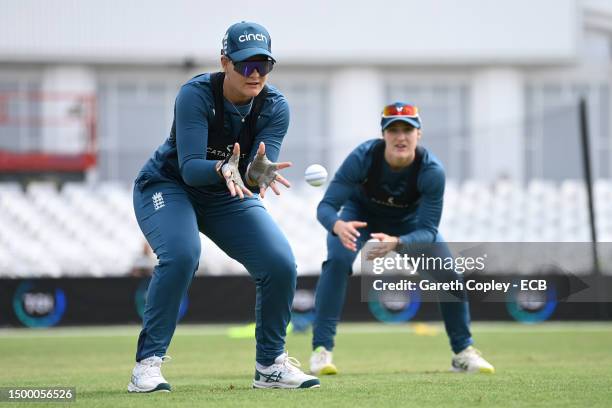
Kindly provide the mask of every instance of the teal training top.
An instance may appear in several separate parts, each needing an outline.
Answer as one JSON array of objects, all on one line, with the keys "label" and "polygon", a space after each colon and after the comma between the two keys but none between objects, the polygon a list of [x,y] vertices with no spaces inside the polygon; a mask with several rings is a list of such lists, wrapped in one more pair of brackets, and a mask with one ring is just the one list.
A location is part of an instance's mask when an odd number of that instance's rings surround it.
[{"label": "teal training top", "polygon": [[[445,171],[439,160],[427,149],[423,149],[423,157],[417,177],[417,187],[421,195],[416,208],[397,208],[372,202],[367,196],[362,186],[368,175],[372,161],[372,146],[378,139],[372,139],[361,144],[351,152],[341,165],[328,187],[322,200],[317,209],[317,217],[320,223],[331,233],[335,223],[339,218],[338,213],[342,206],[350,202],[355,204],[370,216],[385,222],[401,222],[415,225],[410,231],[400,237],[400,241],[404,244],[417,243],[430,243],[435,241],[442,213],[445,182]],[[380,186],[391,195],[398,195],[405,186],[405,179],[410,170],[410,165],[400,171],[393,171],[384,159]]]},{"label": "teal training top", "polygon": [[[174,117],[175,121],[175,136],[171,134],[155,152],[145,166],[145,171],[157,171],[184,184],[197,195],[199,189],[202,193],[211,192],[226,191],[225,183],[215,171],[216,160],[207,160],[208,138],[209,123],[214,122],[214,102],[209,73],[205,73],[191,79],[181,87],[175,101]],[[268,93],[262,107],[256,126],[253,144],[250,152],[241,152],[241,156],[248,153],[242,160],[252,161],[260,142],[264,142],[266,146],[266,155],[273,162],[277,161],[283,139],[288,129],[290,117],[289,107],[285,97],[274,86],[268,85]],[[224,98],[224,133],[231,136],[232,140],[237,140],[242,126],[247,126],[241,120],[250,110],[250,104],[235,107]],[[224,154],[231,155],[233,143],[229,143],[225,148]]]}]

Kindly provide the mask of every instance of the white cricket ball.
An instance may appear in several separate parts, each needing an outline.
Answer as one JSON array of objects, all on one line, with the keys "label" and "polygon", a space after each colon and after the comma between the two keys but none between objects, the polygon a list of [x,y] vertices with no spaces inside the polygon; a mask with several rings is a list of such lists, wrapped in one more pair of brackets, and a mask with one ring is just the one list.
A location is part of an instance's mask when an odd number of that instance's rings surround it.
[{"label": "white cricket ball", "polygon": [[313,186],[317,187],[322,185],[326,182],[328,174],[327,170],[321,165],[317,164],[313,164],[308,167],[305,172],[305,179],[307,183]]}]

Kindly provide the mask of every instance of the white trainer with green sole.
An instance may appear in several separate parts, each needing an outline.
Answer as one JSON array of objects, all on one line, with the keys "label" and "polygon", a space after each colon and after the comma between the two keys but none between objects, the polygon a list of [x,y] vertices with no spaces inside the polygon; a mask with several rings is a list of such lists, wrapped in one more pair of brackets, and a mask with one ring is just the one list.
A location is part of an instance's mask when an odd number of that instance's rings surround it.
[{"label": "white trainer with green sole", "polygon": [[254,379],[252,384],[253,388],[281,388],[286,389],[309,388],[320,388],[320,382],[318,378],[304,373],[299,367],[302,366],[297,359],[291,357],[285,352],[276,358],[274,364],[267,367],[262,367],[258,364],[256,368]]}]

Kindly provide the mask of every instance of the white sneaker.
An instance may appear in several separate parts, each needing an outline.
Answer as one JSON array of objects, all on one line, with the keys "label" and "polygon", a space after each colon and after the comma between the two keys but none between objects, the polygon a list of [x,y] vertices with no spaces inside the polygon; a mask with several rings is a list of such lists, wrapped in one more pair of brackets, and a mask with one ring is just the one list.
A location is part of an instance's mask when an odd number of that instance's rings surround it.
[{"label": "white sneaker", "polygon": [[302,388],[316,388],[320,387],[320,383],[319,379],[313,376],[306,374],[299,369],[301,365],[297,359],[288,356],[287,351],[276,358],[273,365],[263,368],[259,364],[256,368],[253,384],[253,388],[285,388],[289,389]]},{"label": "white sneaker", "polygon": [[315,375],[335,375],[338,371],[336,367],[332,361],[332,352],[327,350],[324,346],[318,346],[313,352],[310,359],[310,372]]},{"label": "white sneaker", "polygon": [[451,370],[457,372],[478,373],[486,373],[491,374],[495,373],[495,368],[483,358],[480,352],[475,348],[470,346],[457,354],[455,354],[452,360],[452,365]]},{"label": "white sneaker", "polygon": [[170,384],[165,380],[161,373],[161,367],[162,363],[172,359],[168,356],[161,357],[153,356],[137,362],[133,370],[130,383],[128,385],[128,392],[138,392],[145,393],[157,391],[170,392],[171,388]]}]

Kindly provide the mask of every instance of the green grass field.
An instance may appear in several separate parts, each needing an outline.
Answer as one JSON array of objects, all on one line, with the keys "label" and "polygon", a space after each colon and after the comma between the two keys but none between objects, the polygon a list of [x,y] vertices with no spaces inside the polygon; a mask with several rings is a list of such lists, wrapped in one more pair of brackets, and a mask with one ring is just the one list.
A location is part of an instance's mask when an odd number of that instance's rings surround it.
[{"label": "green grass field", "polygon": [[[569,406],[612,406],[612,324],[586,323],[548,323],[533,326],[514,324],[474,324],[473,330],[477,345],[498,370],[496,375],[469,375],[449,373],[450,357],[446,336],[442,332],[433,336],[417,336],[409,325],[346,324],[340,325],[335,358],[341,374],[322,378],[322,388],[309,390],[253,390],[251,386],[254,363],[254,341],[250,339],[228,339],[224,326],[183,326],[178,329],[169,353],[174,359],[164,366],[164,375],[172,384],[174,392],[140,395],[127,394],[126,387],[133,364],[133,356],[138,327],[70,328],[48,330],[0,329],[0,387],[76,386],[77,402],[64,405],[94,407],[226,406],[283,407],[289,406],[314,407],[374,406],[378,407],[429,406]],[[307,367],[310,335],[294,334],[288,337],[288,350]],[[62,406],[57,403],[10,403],[11,406]]]}]

